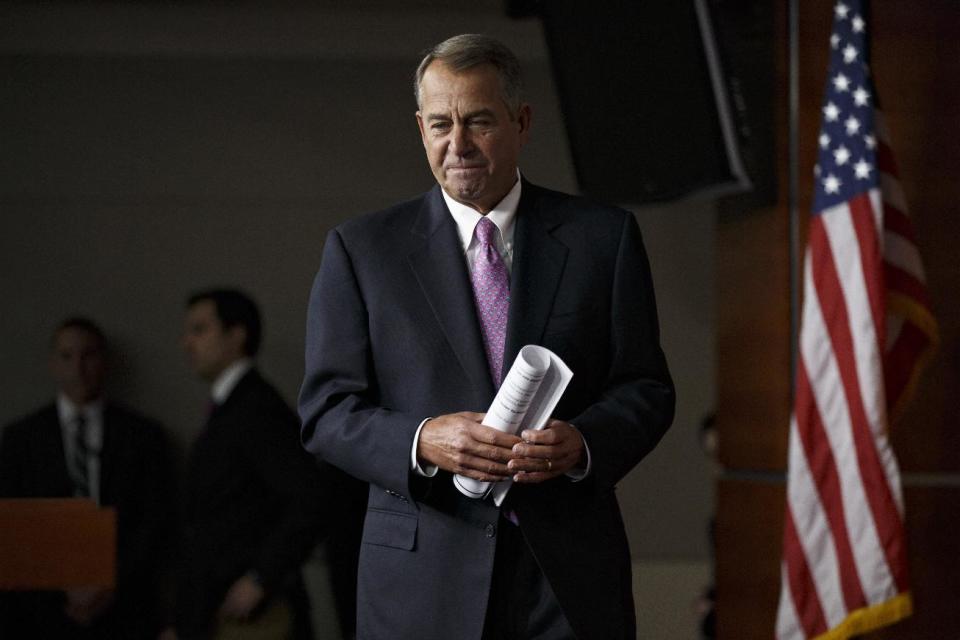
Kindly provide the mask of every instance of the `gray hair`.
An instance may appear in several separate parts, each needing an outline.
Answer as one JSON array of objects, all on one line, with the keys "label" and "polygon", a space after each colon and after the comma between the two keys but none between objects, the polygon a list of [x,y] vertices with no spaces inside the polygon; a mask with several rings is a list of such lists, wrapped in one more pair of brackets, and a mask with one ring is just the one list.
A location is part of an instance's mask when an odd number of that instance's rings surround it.
[{"label": "gray hair", "polygon": [[454,71],[459,72],[483,64],[489,64],[494,67],[500,80],[503,97],[512,114],[516,114],[520,106],[522,87],[521,71],[519,61],[512,51],[499,41],[489,36],[478,34],[462,34],[447,39],[428,50],[416,70],[414,81],[414,94],[419,108],[421,104],[420,88],[425,71],[432,62],[440,61]]}]

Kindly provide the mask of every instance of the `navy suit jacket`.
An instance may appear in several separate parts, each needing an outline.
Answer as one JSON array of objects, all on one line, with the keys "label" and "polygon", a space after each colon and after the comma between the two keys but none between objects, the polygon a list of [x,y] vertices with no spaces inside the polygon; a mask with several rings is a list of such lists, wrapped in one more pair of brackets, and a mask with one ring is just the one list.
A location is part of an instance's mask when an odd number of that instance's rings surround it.
[{"label": "navy suit jacket", "polygon": [[297,445],[298,419],[279,393],[253,368],[242,377],[225,402],[213,410],[204,429],[192,447],[187,466],[185,513],[177,596],[176,625],[181,638],[206,637],[215,621],[217,610],[231,584],[250,570],[255,571],[266,592],[267,604],[282,593],[294,608],[300,637],[307,635],[308,613],[300,567],[330,525],[330,482],[327,466],[321,467]]},{"label": "navy suit jacket", "polygon": [[[387,210],[350,220],[330,232],[311,296],[307,321],[306,373],[299,401],[305,448],[371,485],[359,569],[358,638],[480,639],[494,559],[498,511],[489,500],[469,500],[454,489],[448,472],[427,480],[410,472],[410,453],[416,429],[425,417],[460,411],[485,411],[494,395],[462,247],[438,186],[423,196]],[[575,374],[554,415],[577,425],[590,449],[593,467],[588,479],[575,483],[563,477],[536,485],[515,485],[508,496],[524,535],[579,638],[634,638],[635,628],[628,544],[614,491],[617,482],[655,446],[673,419],[674,391],[660,344],[657,314],[647,258],[632,214],[524,183],[516,220],[505,367],[509,367],[522,345],[540,344],[559,354]]]}]

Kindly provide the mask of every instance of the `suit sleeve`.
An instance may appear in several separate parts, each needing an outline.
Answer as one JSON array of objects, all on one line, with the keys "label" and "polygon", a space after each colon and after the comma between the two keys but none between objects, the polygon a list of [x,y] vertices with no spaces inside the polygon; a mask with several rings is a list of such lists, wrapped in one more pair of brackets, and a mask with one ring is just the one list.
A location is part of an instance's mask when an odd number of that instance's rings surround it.
[{"label": "suit sleeve", "polygon": [[417,427],[426,416],[405,414],[378,406],[367,313],[362,291],[342,236],[335,229],[328,236],[319,270],[312,289],[308,308],[304,380],[299,397],[299,410],[302,423],[302,440],[306,449],[357,478],[410,497],[410,452]]},{"label": "suit sleeve", "polygon": [[328,532],[333,498],[330,494],[332,485],[332,470],[326,465],[319,466],[297,445],[296,434],[297,422],[287,406],[278,406],[271,411],[260,412],[257,422],[246,426],[242,443],[247,457],[256,472],[282,503],[282,510],[255,552],[253,569],[266,590],[272,593],[279,590],[287,576],[296,571],[322,537]]},{"label": "suit sleeve", "polygon": [[657,310],[649,264],[639,229],[633,215],[626,214],[618,248],[613,280],[610,310],[610,365],[605,386],[597,401],[571,420],[581,431],[591,451],[593,468],[591,472],[599,489],[604,490],[614,486],[644,457],[655,447],[673,420],[675,404],[674,386],[660,344]]}]

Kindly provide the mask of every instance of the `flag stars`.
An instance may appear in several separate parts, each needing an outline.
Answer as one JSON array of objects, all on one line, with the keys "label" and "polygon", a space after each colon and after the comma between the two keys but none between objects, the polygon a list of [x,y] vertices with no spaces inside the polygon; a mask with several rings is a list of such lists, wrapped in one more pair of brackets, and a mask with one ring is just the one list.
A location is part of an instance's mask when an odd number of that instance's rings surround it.
[{"label": "flag stars", "polygon": [[823,111],[825,118],[828,122],[833,122],[838,121],[840,114],[840,110],[833,102],[829,102],[823,109]]},{"label": "flag stars", "polygon": [[827,149],[829,146],[831,140],[829,136],[825,133],[821,133],[818,140],[819,144],[822,149]]},{"label": "flag stars", "polygon": [[850,116],[844,123],[846,130],[847,135],[850,136],[856,135],[860,131],[861,124],[859,120],[852,116]]},{"label": "flag stars", "polygon": [[864,31],[865,27],[865,22],[862,17],[858,13],[852,20],[852,28],[854,33],[860,33]]},{"label": "flag stars", "polygon": [[857,106],[867,106],[869,103],[870,94],[863,86],[859,86],[853,93],[854,101]]},{"label": "flag stars", "polygon": [[813,169],[815,177],[819,177],[821,174],[821,169],[819,164],[815,164]]},{"label": "flag stars", "polygon": [[873,150],[876,148],[876,137],[872,134],[866,134],[864,137],[865,144],[868,149]]},{"label": "flag stars", "polygon": [[850,158],[850,151],[842,145],[832,152],[836,163],[839,166],[845,165]]},{"label": "flag stars", "polygon": [[850,79],[841,73],[838,73],[832,80],[834,87],[837,92],[845,92],[849,91]]},{"label": "flag stars", "polygon": [[854,62],[859,54],[858,50],[852,45],[848,44],[842,51],[845,63],[849,64]]},{"label": "flag stars", "polygon": [[826,179],[822,181],[824,189],[827,194],[834,194],[839,193],[839,189],[842,184],[841,180],[832,174],[829,174]]},{"label": "flag stars", "polygon": [[872,165],[862,158],[854,166],[855,178],[865,180],[870,179],[870,174],[873,169]]},{"label": "flag stars", "polygon": [[830,40],[831,48],[838,49],[840,44],[841,40],[840,36],[835,33],[831,35]]},{"label": "flag stars", "polygon": [[847,18],[850,10],[850,8],[846,5],[841,2],[835,5],[835,14],[838,19],[842,20]]}]

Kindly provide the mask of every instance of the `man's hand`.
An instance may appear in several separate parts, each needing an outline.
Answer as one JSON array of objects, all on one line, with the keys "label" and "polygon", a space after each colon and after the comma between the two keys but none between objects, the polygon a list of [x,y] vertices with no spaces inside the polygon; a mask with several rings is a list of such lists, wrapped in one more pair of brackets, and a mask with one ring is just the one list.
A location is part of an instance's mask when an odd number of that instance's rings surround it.
[{"label": "man's hand", "polygon": [[68,617],[80,626],[89,626],[113,603],[114,593],[112,589],[100,587],[81,587],[65,591],[67,599],[65,607],[65,612]]},{"label": "man's hand", "polygon": [[513,445],[513,458],[507,466],[513,476],[514,481],[520,483],[539,483],[564,474],[576,467],[586,467],[586,455],[583,439],[578,430],[567,422],[551,419],[541,431],[526,430],[521,433],[522,442]]},{"label": "man's hand", "polygon": [[507,434],[481,424],[485,414],[465,412],[441,416],[427,421],[420,432],[417,453],[418,460],[433,464],[447,471],[485,482],[501,481],[513,475],[507,464],[515,455],[512,448],[521,441],[519,437]]},{"label": "man's hand", "polygon": [[249,617],[262,600],[265,594],[264,590],[261,585],[249,575],[244,575],[236,580],[229,589],[219,609],[219,616],[226,619],[245,620]]}]

